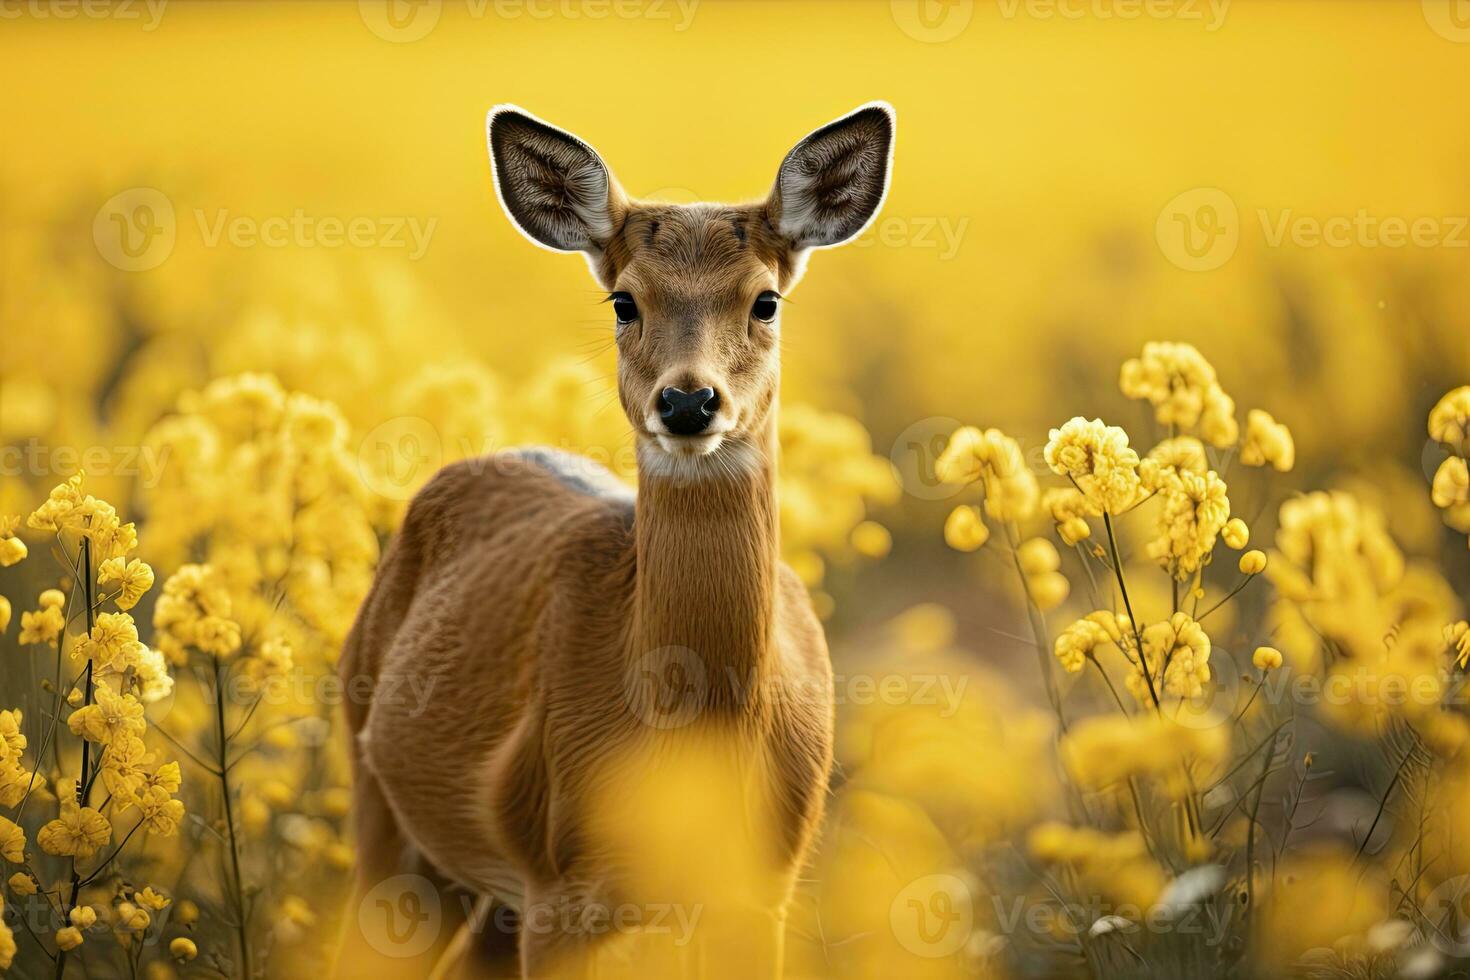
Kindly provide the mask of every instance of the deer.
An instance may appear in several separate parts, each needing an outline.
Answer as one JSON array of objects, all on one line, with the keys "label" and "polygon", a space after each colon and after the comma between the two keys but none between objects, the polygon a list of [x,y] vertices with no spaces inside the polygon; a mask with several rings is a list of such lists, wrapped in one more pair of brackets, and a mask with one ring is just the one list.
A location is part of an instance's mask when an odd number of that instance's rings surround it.
[{"label": "deer", "polygon": [[[352,770],[359,903],[401,876],[427,889],[403,910],[450,922],[427,955],[440,976],[586,976],[588,957],[617,930],[537,926],[537,911],[553,910],[558,924],[596,922],[624,903],[650,901],[647,868],[671,862],[599,836],[599,818],[621,806],[639,814],[641,775],[671,773],[674,803],[716,796],[736,803],[698,821],[713,854],[738,836],[742,807],[760,811],[766,837],[746,853],[762,866],[741,928],[752,933],[717,958],[738,976],[780,976],[784,914],[822,823],[834,753],[833,678],[824,632],[801,581],[779,558],[776,469],[781,308],[813,253],[857,238],[879,214],[889,186],[896,122],[891,106],[873,101],[809,133],[785,155],[766,199],[743,205],[655,203],[630,199],[590,144],[510,104],[493,107],[486,120],[493,188],[508,219],[534,246],[583,255],[612,310],[618,396],[636,441],[636,492],[586,457],[544,448],[509,450],[444,466],[413,497],[339,657]],[[715,739],[713,780],[681,790],[675,739],[696,729]],[[370,975],[360,956],[384,945],[380,938],[342,955],[341,975]],[[388,960],[395,977],[410,969],[407,958]],[[423,699],[404,697],[408,677]]]}]

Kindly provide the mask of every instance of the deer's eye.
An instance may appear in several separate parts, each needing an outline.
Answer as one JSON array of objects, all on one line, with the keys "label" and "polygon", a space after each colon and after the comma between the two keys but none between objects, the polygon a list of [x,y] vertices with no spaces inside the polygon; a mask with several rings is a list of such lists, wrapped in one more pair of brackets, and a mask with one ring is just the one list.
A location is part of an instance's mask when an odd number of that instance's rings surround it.
[{"label": "deer's eye", "polygon": [[772,291],[768,290],[761,293],[754,303],[750,314],[756,319],[765,323],[770,323],[776,318],[780,296]]},{"label": "deer's eye", "polygon": [[617,292],[612,295],[611,299],[616,318],[619,325],[630,324],[638,318],[639,314],[638,308],[631,295],[625,292]]}]

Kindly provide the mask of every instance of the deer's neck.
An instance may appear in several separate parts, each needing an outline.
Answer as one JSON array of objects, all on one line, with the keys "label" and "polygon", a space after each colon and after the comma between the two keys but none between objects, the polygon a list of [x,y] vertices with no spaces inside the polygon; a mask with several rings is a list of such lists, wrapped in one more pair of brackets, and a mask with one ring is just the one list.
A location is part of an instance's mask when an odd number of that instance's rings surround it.
[{"label": "deer's neck", "polygon": [[717,701],[755,691],[772,664],[778,552],[778,523],[775,495],[775,431],[767,431],[751,444],[724,449],[740,462],[733,466],[708,465],[697,479],[672,473],[659,461],[640,455],[635,527],[637,555],[632,655],[643,656],[666,647],[693,651],[706,674],[706,688]]}]

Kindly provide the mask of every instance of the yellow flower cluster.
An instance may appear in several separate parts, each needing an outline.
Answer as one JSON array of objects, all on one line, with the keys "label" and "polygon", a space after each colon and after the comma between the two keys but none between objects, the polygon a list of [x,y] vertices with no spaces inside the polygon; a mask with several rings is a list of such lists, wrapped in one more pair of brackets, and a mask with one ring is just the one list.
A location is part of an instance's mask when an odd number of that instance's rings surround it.
[{"label": "yellow flower cluster", "polygon": [[1200,475],[1185,470],[1177,471],[1159,486],[1161,501],[1156,537],[1148,543],[1148,554],[1177,579],[1183,581],[1196,572],[1212,553],[1219,535],[1230,519],[1230,503],[1225,482],[1213,470]]},{"label": "yellow flower cluster", "polygon": [[1119,514],[1135,502],[1140,493],[1139,456],[1130,446],[1127,434],[1119,427],[1106,425],[1099,419],[1087,420],[1076,416],[1058,429],[1051,429],[1043,456],[1054,473],[1070,478],[1092,506],[1109,514]]},{"label": "yellow flower cluster", "polygon": [[0,711],[0,805],[14,808],[33,786],[44,786],[46,781],[41,775],[22,766],[22,757],[27,745],[27,738],[21,730],[22,712],[18,709]]},{"label": "yellow flower cluster", "polygon": [[983,486],[986,513],[999,521],[1022,521],[1031,517],[1037,508],[1040,490],[1036,477],[1029,467],[1019,443],[994,427],[983,431],[966,425],[952,434],[946,448],[936,463],[936,475],[945,482],[966,485],[979,481]]},{"label": "yellow flower cluster", "polygon": [[27,518],[27,525],[34,529],[62,533],[74,532],[90,541],[94,561],[100,562],[117,557],[125,557],[138,546],[136,528],[132,522],[122,523],[112,505],[91,495],[82,493],[83,474],[78,473],[52,490],[47,500]]},{"label": "yellow flower cluster", "polygon": [[1074,487],[1047,488],[1042,494],[1041,505],[1053,519],[1059,539],[1070,546],[1091,537],[1091,528],[1086,518],[1101,516],[1101,511],[1079,490]]},{"label": "yellow flower cluster", "polygon": [[780,456],[778,500],[781,520],[782,555],[802,574],[809,587],[821,582],[825,558],[847,560],[856,555],[879,556],[886,553],[889,540],[886,529],[865,517],[874,504],[893,504],[901,491],[889,461],[873,453],[869,433],[854,418],[794,403],[783,407],[777,421]]},{"label": "yellow flower cluster", "polygon": [[220,575],[209,565],[185,564],[165,581],[162,594],[155,606],[153,620],[157,642],[171,662],[178,666],[186,663],[190,647],[216,657],[229,657],[239,650],[241,643],[241,628],[232,618],[232,598]]},{"label": "yellow flower cluster", "polygon": [[1288,472],[1293,468],[1295,460],[1295,447],[1293,437],[1286,426],[1277,422],[1268,412],[1260,409],[1252,409],[1247,416],[1246,434],[1240,445],[1240,460],[1244,465],[1260,467],[1268,464],[1280,472]]},{"label": "yellow flower cluster", "polygon": [[1060,557],[1055,547],[1044,538],[1031,538],[1018,548],[1017,559],[1026,581],[1026,587],[1031,600],[1044,612],[1061,604],[1068,596],[1070,589],[1069,581],[1060,571]]},{"label": "yellow flower cluster", "polygon": [[1141,356],[1124,362],[1120,376],[1120,388],[1128,398],[1148,400],[1153,406],[1156,420],[1161,424],[1176,429],[1199,428],[1200,435],[1213,445],[1221,447],[1232,445],[1238,439],[1239,429],[1234,416],[1235,404],[1219,385],[1214,368],[1191,343],[1149,342],[1144,346]]},{"label": "yellow flower cluster", "polygon": [[1079,785],[1095,791],[1119,785],[1134,777],[1156,779],[1165,793],[1176,798],[1190,792],[1189,775],[1193,771],[1207,772],[1229,759],[1230,729],[1223,725],[1184,725],[1156,712],[1134,718],[1118,714],[1095,715],[1076,722],[1061,741],[1060,752],[1065,769]]},{"label": "yellow flower cluster", "polygon": [[[1387,531],[1382,513],[1345,492],[1315,492],[1285,502],[1280,509],[1275,551],[1267,571],[1279,597],[1272,610],[1280,647],[1300,669],[1325,671],[1327,685],[1341,695],[1326,700],[1322,710],[1345,729],[1378,735],[1394,717],[1412,724],[1426,741],[1445,752],[1454,751],[1470,733],[1463,716],[1441,710],[1441,700],[1448,690],[1446,672],[1453,658],[1447,655],[1444,625],[1459,605],[1447,582],[1429,567],[1409,564]],[[1324,639],[1334,655],[1323,655]]]},{"label": "yellow flower cluster", "polygon": [[[1128,689],[1141,704],[1152,704],[1155,696],[1199,698],[1211,676],[1209,664],[1211,645],[1210,639],[1198,622],[1182,611],[1174,613],[1169,619],[1151,624],[1136,635],[1128,615],[1101,610],[1071,623],[1056,638],[1052,652],[1068,673],[1079,673],[1099,646],[1112,645],[1122,652],[1130,668],[1126,681]],[[1144,657],[1137,656],[1141,638]]]},{"label": "yellow flower cluster", "polygon": [[1442,461],[1433,478],[1431,496],[1433,503],[1442,510],[1444,523],[1467,537],[1470,544],[1470,386],[1462,386],[1446,394],[1430,412],[1428,426],[1430,436],[1448,449],[1449,455]]},{"label": "yellow flower cluster", "polygon": [[1163,872],[1150,856],[1142,835],[1137,830],[1111,834],[1088,827],[1078,827],[1050,820],[1034,827],[1027,836],[1028,849],[1035,858],[1049,864],[1066,864],[1073,868],[1087,886],[1098,890],[1116,901],[1144,910],[1157,901],[1164,888],[1165,880]]},{"label": "yellow flower cluster", "polygon": [[15,565],[26,557],[28,553],[27,546],[15,533],[20,521],[18,516],[0,515],[0,567],[7,567]]},{"label": "yellow flower cluster", "polygon": [[[379,500],[367,490],[357,455],[350,446],[348,425],[334,405],[299,393],[288,393],[272,376],[246,374],[217,380],[180,398],[177,413],[156,424],[145,440],[153,453],[168,462],[150,496],[150,540],[171,562],[201,551],[236,604],[235,621],[253,627],[268,619],[276,605],[275,583],[281,583],[293,611],[332,648],[339,646],[370,583],[379,543],[371,518],[389,519]],[[238,646],[237,631],[226,626],[229,614],[206,610],[189,645],[226,657]]]}]

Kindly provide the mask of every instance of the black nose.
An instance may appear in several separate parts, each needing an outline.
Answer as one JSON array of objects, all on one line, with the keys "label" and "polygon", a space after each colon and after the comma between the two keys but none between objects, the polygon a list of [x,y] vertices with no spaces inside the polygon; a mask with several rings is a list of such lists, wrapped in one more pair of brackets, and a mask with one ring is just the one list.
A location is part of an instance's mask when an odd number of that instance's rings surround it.
[{"label": "black nose", "polygon": [[706,429],[719,407],[719,399],[713,388],[705,387],[688,393],[676,387],[665,387],[658,398],[658,407],[661,418],[668,430],[675,435],[695,435]]}]

